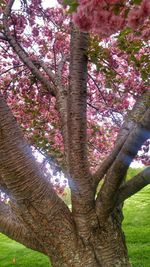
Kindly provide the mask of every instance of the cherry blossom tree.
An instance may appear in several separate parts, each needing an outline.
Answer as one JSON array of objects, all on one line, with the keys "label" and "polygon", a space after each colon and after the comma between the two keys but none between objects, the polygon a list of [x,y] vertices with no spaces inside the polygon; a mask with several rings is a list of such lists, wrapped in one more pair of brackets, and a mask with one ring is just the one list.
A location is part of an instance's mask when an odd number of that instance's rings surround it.
[{"label": "cherry blossom tree", "polygon": [[[54,267],[95,267],[130,266],[122,225],[122,207],[125,200],[150,183],[150,166],[128,181],[125,179],[128,168],[141,148],[143,162],[149,165],[148,151],[150,134],[150,92],[148,87],[149,81],[149,22],[150,8],[149,1],[120,1],[116,0],[102,1],[59,1],[60,5],[55,8],[43,7],[41,0],[23,1],[15,5],[15,0],[0,1],[0,63],[1,67],[0,100],[0,190],[10,199],[7,203],[6,198],[0,199],[0,231],[15,240],[34,250],[39,251],[48,256]],[[57,194],[64,190],[57,187],[58,179],[54,184],[46,177],[45,170],[35,159],[32,152],[32,146],[42,152],[46,159],[50,159],[53,169],[66,175],[71,192],[71,211]]]}]

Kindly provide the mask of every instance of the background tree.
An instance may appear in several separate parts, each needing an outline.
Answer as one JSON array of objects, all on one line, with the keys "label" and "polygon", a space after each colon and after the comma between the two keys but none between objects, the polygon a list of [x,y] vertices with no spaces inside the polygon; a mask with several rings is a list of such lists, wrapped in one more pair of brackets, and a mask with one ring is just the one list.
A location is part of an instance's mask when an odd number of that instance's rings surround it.
[{"label": "background tree", "polygon": [[[8,204],[4,201],[0,200],[0,231],[15,240],[35,250],[42,252],[48,256],[54,266],[69,267],[130,266],[123,232],[121,227],[122,221],[122,202],[149,183],[150,171],[149,167],[126,183],[125,177],[130,164],[144,144],[143,151],[148,152],[150,132],[150,93],[148,89],[149,75],[149,50],[148,31],[143,33],[146,26],[149,30],[148,18],[150,11],[148,1],[108,1],[99,6],[97,1],[81,1],[77,3],[73,1],[64,1],[66,12],[61,8],[44,8],[41,0],[23,1],[18,6],[14,6],[14,0],[6,2],[1,0],[1,24],[0,31],[1,45],[0,55],[1,59],[0,132],[0,188],[10,199]],[[49,157],[58,171],[62,171],[66,174],[71,192],[72,212],[59,197],[52,184],[47,178],[32,154],[31,144]],[[97,24],[90,24],[96,11],[100,14],[105,14],[105,19],[97,17]],[[106,36],[106,31],[112,20],[108,21],[109,16],[114,20],[114,25]],[[71,11],[76,12],[73,16],[73,21],[80,27],[82,31],[69,20],[72,15],[68,15]],[[136,13],[138,20],[137,25],[129,23]],[[83,26],[82,22],[86,22],[87,15],[90,19],[90,23]],[[101,187],[96,195],[96,189],[101,180]],[[100,35],[98,36],[86,32],[91,31]],[[120,22],[119,26],[115,22],[117,18]],[[117,32],[116,36],[109,35]],[[143,13],[145,18],[140,19]]]}]

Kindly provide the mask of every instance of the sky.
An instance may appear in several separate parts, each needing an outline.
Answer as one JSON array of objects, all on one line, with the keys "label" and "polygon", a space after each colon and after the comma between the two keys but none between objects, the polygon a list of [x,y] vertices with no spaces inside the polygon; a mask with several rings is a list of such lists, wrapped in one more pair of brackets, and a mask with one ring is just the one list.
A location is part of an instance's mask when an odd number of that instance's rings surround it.
[{"label": "sky", "polygon": [[[43,3],[43,7],[53,7],[58,5],[58,4],[57,0],[44,0],[42,1]],[[18,8],[18,4],[20,7],[20,0],[15,0],[13,7],[14,9]]]},{"label": "sky", "polygon": [[55,0],[43,0],[43,6],[49,7],[53,7],[57,5],[59,3]]}]

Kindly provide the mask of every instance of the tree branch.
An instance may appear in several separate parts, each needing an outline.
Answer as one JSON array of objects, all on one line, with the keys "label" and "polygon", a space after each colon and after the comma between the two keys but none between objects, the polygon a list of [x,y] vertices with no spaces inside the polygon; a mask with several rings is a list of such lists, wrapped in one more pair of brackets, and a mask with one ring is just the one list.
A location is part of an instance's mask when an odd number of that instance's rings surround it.
[{"label": "tree branch", "polygon": [[[67,151],[67,149],[68,143],[67,145],[68,140],[67,136],[68,136],[66,128],[67,126],[67,98],[66,89],[65,87],[61,85],[60,78],[55,75],[52,71],[44,62],[36,60],[34,64],[31,60],[26,52],[17,41],[15,37],[13,36],[12,35],[9,29],[8,22],[8,20],[10,16],[12,6],[14,2],[14,0],[10,0],[8,3],[4,13],[3,20],[5,35],[7,38],[10,45],[14,50],[21,60],[29,69],[32,73],[43,85],[42,90],[48,90],[52,95],[56,97],[58,110],[60,114],[64,140],[65,151]],[[41,67],[50,79],[52,83],[47,79],[39,69],[37,66],[37,64]],[[60,65],[61,68],[64,62],[63,61]],[[65,60],[64,57],[63,60]]]},{"label": "tree branch", "polygon": [[31,150],[24,139],[21,131],[18,126],[16,121],[1,95],[0,96],[0,156],[0,172],[8,189],[16,200],[19,202],[26,202],[38,204],[39,211],[43,213],[43,210],[46,209],[52,213],[56,210],[59,214],[59,210],[64,209],[64,213],[67,212],[69,217],[68,209],[57,195],[49,182],[47,182],[39,167],[34,158]]},{"label": "tree branch", "polygon": [[138,151],[146,140],[150,137],[150,109],[148,109],[145,113],[144,115],[139,122],[139,124],[132,130],[122,148],[115,161],[107,174],[105,181],[98,195],[97,200],[97,210],[101,217],[102,216],[108,216],[114,207],[117,197],[117,193],[120,186],[123,180],[129,166],[133,159],[136,155]]},{"label": "tree branch", "polygon": [[[68,121],[67,119],[69,138],[68,136],[69,149],[68,153],[69,155],[68,160],[68,164],[70,171],[71,176],[76,180],[76,189],[74,190],[80,191],[79,187],[82,187],[82,183],[81,178],[86,180],[86,184],[90,177],[83,177],[89,175],[87,163],[87,136],[86,129],[87,131],[86,118],[86,109],[87,87],[86,83],[87,81],[87,57],[88,39],[88,35],[84,33],[80,33],[78,29],[73,28],[72,31],[70,49],[71,49],[70,76],[70,80],[68,96],[68,104],[67,102],[68,110]],[[86,186],[84,181],[84,185]]]},{"label": "tree branch", "polygon": [[111,153],[99,166],[97,169],[97,170],[93,176],[93,185],[96,190],[96,188],[99,182],[104,176],[111,167],[114,161],[116,160],[117,156],[121,150],[124,143],[127,139],[130,133],[137,125],[141,118],[149,107],[150,99],[150,91],[148,90],[147,90],[140,96],[134,105],[132,110],[128,112],[127,117],[126,115],[125,121],[122,126],[118,134],[116,142],[112,152]]},{"label": "tree branch", "polygon": [[123,185],[120,188],[118,193],[117,204],[117,205],[121,203],[139,191],[144,187],[150,184],[150,167],[148,167],[141,172],[128,181]]},{"label": "tree branch", "polygon": [[48,76],[52,81],[54,84],[55,87],[56,85],[56,80],[55,75],[49,67],[50,66],[48,66],[42,61],[37,61],[37,62],[43,69]]},{"label": "tree branch", "polygon": [[19,57],[22,62],[29,68],[32,73],[44,86],[51,94],[51,95],[55,96],[55,88],[52,86],[51,86],[49,81],[37,67],[32,61],[29,57],[26,51],[21,46],[17,41],[15,37],[10,33],[8,22],[10,17],[11,11],[14,1],[15,0],[9,0],[4,12],[3,17],[3,21],[4,33],[6,38],[10,45]]},{"label": "tree branch", "polygon": [[95,86],[98,90],[101,97],[106,107],[110,113],[110,117],[111,116],[113,121],[116,125],[120,126],[120,124],[115,117],[112,110],[109,106],[105,97],[103,94],[103,93],[101,89],[93,77],[88,73],[89,78],[92,80]]},{"label": "tree branch", "polygon": [[[76,237],[75,233],[74,222],[70,211],[63,201],[59,198],[49,182],[47,182],[33,156],[30,148],[23,137],[22,133],[17,124],[16,121],[1,95],[0,96],[0,172],[4,178],[4,181],[13,198],[15,199],[17,206],[24,221],[39,239],[43,243],[51,247],[50,252],[48,248],[46,252],[51,254],[54,258],[56,249],[61,253],[65,242],[69,239],[65,232],[69,233],[71,242],[75,241]],[[54,233],[59,233],[57,237]],[[67,249],[69,249],[69,245],[66,245]]]},{"label": "tree branch", "polygon": [[67,155],[69,174],[70,174],[69,185],[71,189],[71,193],[72,207],[73,215],[76,222],[76,226],[79,232],[83,239],[86,238],[85,234],[91,227],[89,218],[93,217],[93,224],[96,216],[94,208],[94,197],[93,190],[91,186],[91,178],[89,170],[87,155],[87,119],[86,115],[87,101],[87,60],[88,38],[88,34],[79,31],[79,29],[72,27],[71,39],[70,48],[71,52],[70,59],[69,88],[68,92],[67,113],[67,122],[68,144],[68,148]]},{"label": "tree branch", "polygon": [[46,254],[46,252],[44,248],[39,242],[36,238],[36,237],[25,225],[19,216],[16,215],[18,214],[14,214],[14,210],[12,210],[9,204],[5,204],[4,202],[0,201],[0,232],[6,235],[10,238],[26,246],[27,247],[32,249],[43,253]]},{"label": "tree branch", "polygon": [[58,62],[57,73],[58,77],[61,82],[61,79],[63,68],[68,58],[68,55],[64,54],[62,54],[62,57],[59,63]]},{"label": "tree branch", "polygon": [[0,72],[0,76],[4,75],[5,74],[11,70],[13,70],[24,66],[24,64],[19,65],[15,66],[14,66],[6,70],[1,73]]},{"label": "tree branch", "polygon": [[[8,188],[14,193],[14,197],[23,199],[29,196],[27,195],[33,196],[32,189],[30,190],[25,182],[27,178],[25,177],[33,177],[32,184],[35,182],[38,184],[41,179],[43,180],[39,167],[37,172],[36,170],[37,166],[34,158],[32,155],[31,149],[27,146],[27,144],[24,139],[22,133],[17,124],[16,121],[7,105],[3,98],[0,94],[0,130],[1,128],[0,135],[0,152],[1,156],[0,161],[0,172]],[[19,188],[17,190],[13,184],[17,180]],[[40,196],[38,191],[37,194],[34,192],[34,197]],[[26,191],[29,190],[28,194]],[[27,171],[28,168],[29,174]],[[29,182],[31,182],[29,178]],[[23,179],[25,179],[24,181],[23,183]],[[40,173],[40,175],[37,174]]]},{"label": "tree branch", "polygon": [[[48,66],[43,62],[39,60],[35,61],[35,63],[31,60],[26,52],[17,41],[15,37],[13,36],[12,35],[9,29],[8,20],[10,16],[12,6],[14,2],[14,0],[9,0],[9,1],[5,10],[3,18],[4,32],[10,45],[14,50],[21,60],[28,68],[37,79],[38,80],[43,84],[42,90],[48,90],[52,95],[56,97],[58,110],[60,114],[62,127],[63,131],[64,144],[65,148],[65,155],[67,154],[66,151],[67,151],[68,143],[67,123],[67,97],[66,88],[61,84],[60,77],[56,77],[56,76]],[[39,69],[37,65],[41,67],[46,74],[50,79],[52,83],[50,83],[49,79],[47,79]],[[60,66],[60,71],[63,66],[65,58],[63,58],[61,63]]]},{"label": "tree branch", "polygon": [[3,33],[1,31],[0,34],[0,40],[8,41],[7,40],[7,39]]},{"label": "tree branch", "polygon": [[115,160],[122,147],[126,140],[126,137],[128,136],[123,136],[123,137],[119,139],[110,155],[102,162],[100,166],[92,177],[93,181],[93,186],[96,191],[96,187],[97,188],[99,182],[104,178],[104,176],[107,172],[111,166],[112,164]]}]

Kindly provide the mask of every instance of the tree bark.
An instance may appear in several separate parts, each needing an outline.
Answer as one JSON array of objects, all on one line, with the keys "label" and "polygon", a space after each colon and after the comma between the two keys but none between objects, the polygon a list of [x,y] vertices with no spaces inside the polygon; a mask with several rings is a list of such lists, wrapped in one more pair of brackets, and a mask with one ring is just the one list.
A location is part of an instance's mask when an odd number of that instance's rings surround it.
[{"label": "tree bark", "polygon": [[97,186],[100,181],[106,174],[116,159],[123,146],[129,135],[133,129],[133,128],[137,126],[144,114],[149,108],[150,98],[150,91],[148,90],[144,92],[143,92],[141,96],[138,98],[133,107],[131,111],[129,111],[119,132],[113,149],[109,156],[101,163],[92,177],[93,181],[93,187],[96,189]]},{"label": "tree bark", "polygon": [[[62,263],[54,261],[52,261],[54,267],[86,267],[84,266],[91,267],[129,267],[131,266],[129,262],[125,240],[124,235],[121,229],[121,223],[122,219],[121,212],[120,208],[116,208],[112,215],[108,219],[107,221],[103,222],[101,221],[98,227],[92,232],[90,234],[88,242],[85,244],[83,240],[79,238],[74,253],[68,262]],[[59,254],[58,257],[59,259]]]},{"label": "tree bark", "polygon": [[118,194],[117,200],[117,204],[121,203],[131,196],[136,193],[143,188],[149,184],[150,184],[150,167],[148,167],[141,172],[128,181],[120,187]]},{"label": "tree bark", "polygon": [[22,219],[19,215],[20,214],[15,214],[14,209],[13,210],[10,206],[10,204],[5,204],[4,202],[0,201],[0,232],[6,235],[10,238],[19,242],[27,247],[40,252],[46,254],[46,252],[43,246],[39,243],[34,234],[31,230],[27,228],[27,225],[25,225]]}]

